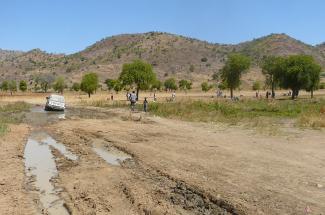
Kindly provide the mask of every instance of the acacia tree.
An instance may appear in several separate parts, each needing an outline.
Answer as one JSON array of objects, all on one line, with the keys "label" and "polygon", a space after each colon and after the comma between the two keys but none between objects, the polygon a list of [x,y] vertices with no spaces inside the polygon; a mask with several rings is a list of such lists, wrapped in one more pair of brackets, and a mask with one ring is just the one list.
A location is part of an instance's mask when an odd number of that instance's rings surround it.
[{"label": "acacia tree", "polygon": [[115,86],[117,82],[117,80],[111,79],[106,79],[105,81],[105,85],[106,84],[109,91],[112,91],[110,90],[114,89]]},{"label": "acacia tree", "polygon": [[131,63],[128,63],[123,65],[122,71],[119,78],[123,86],[129,85],[127,86],[130,86],[135,85],[136,89],[137,99],[139,98],[139,91],[142,90],[146,90],[155,82],[156,78],[156,74],[155,74],[151,65],[143,61],[139,60],[135,60]]},{"label": "acacia tree", "polygon": [[179,81],[179,89],[186,91],[186,90],[190,90],[192,87],[192,83],[191,81],[183,80],[185,79]]},{"label": "acacia tree", "polygon": [[98,84],[98,77],[96,73],[88,73],[83,76],[80,87],[82,91],[87,92],[89,99],[91,95],[92,94],[97,90]]},{"label": "acacia tree", "polygon": [[319,89],[320,79],[320,75],[322,70],[321,66],[314,62],[315,63],[310,64],[308,69],[309,73],[310,81],[306,89],[307,91],[311,92],[311,98],[313,98],[314,94],[313,94],[315,90]]},{"label": "acacia tree", "polygon": [[203,82],[201,85],[201,87],[202,91],[207,92],[211,89],[213,88],[213,86],[208,84],[207,82]]},{"label": "acacia tree", "polygon": [[222,81],[226,83],[230,90],[231,94],[231,98],[233,98],[233,90],[239,87],[240,83],[240,79],[243,72],[247,70],[250,66],[250,59],[247,57],[240,54],[230,54],[227,61],[221,72]]},{"label": "acacia tree", "polygon": [[9,89],[9,82],[5,80],[5,81],[2,82],[1,86],[1,90],[7,92]]},{"label": "acacia tree", "polygon": [[285,66],[283,70],[283,75],[281,76],[280,85],[283,88],[292,90],[292,99],[294,99],[298,96],[300,89],[304,89],[312,91],[312,97],[313,95],[313,91],[317,88],[319,81],[321,69],[319,65],[314,61],[313,57],[304,55],[294,55],[286,58],[285,62]]},{"label": "acacia tree", "polygon": [[10,82],[9,80],[9,85],[8,85],[10,92],[11,95],[14,94],[12,93],[17,91],[17,84],[15,80],[11,80]]},{"label": "acacia tree", "polygon": [[272,93],[271,94],[273,99],[275,96],[275,88],[279,83],[281,74],[283,74],[284,64],[285,59],[282,57],[270,56],[266,58],[265,58],[262,65],[262,71],[263,73],[266,77],[266,85],[271,87],[271,89]]},{"label": "acacia tree", "polygon": [[19,90],[23,92],[25,92],[27,89],[27,82],[25,80],[21,80],[19,83]]},{"label": "acacia tree", "polygon": [[53,89],[57,92],[61,93],[62,94],[64,90],[65,86],[65,81],[64,77],[58,77],[54,83],[53,85]]},{"label": "acacia tree", "polygon": [[177,86],[176,81],[174,78],[170,78],[166,80],[165,80],[164,84],[166,91],[171,90],[177,90]]}]

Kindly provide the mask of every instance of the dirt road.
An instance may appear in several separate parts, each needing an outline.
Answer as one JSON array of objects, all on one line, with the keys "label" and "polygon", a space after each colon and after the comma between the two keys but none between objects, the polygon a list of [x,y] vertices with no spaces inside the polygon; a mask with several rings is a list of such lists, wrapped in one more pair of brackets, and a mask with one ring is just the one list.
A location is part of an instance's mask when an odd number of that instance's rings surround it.
[{"label": "dirt road", "polygon": [[[34,196],[38,191],[30,188],[30,178],[25,175],[23,153],[27,138],[33,131],[35,140],[48,138],[39,142],[40,147],[50,144],[45,148],[53,153],[47,159],[53,159],[57,176],[44,182],[55,187],[54,191],[60,197],[55,197],[62,207],[66,208],[69,214],[217,214],[307,214],[325,214],[325,161],[324,157],[325,145],[324,132],[315,130],[302,130],[292,127],[280,128],[276,134],[270,135],[259,133],[256,129],[228,126],[220,124],[192,123],[159,118],[139,113],[130,114],[128,111],[119,109],[109,110],[94,108],[69,109],[65,116],[52,114],[44,116],[40,108],[26,116],[30,126],[22,125],[12,127],[10,133],[0,139],[1,174],[0,179],[0,214],[57,214],[43,208],[39,199]],[[70,151],[77,159],[71,160],[62,151]],[[45,135],[44,131],[59,142],[55,143]],[[43,131],[35,136],[35,130]],[[41,191],[40,195],[45,195],[47,191]],[[119,158],[121,163],[115,161]]]},{"label": "dirt road", "polygon": [[10,129],[12,132],[5,136],[0,138],[0,214],[6,214],[29,215],[36,214],[36,208],[32,199],[28,194],[26,190],[25,176],[23,156],[24,148],[27,136],[29,130],[26,125],[22,125],[18,126],[11,126]]},{"label": "dirt road", "polygon": [[[270,136],[259,134],[254,130],[217,125],[190,123],[151,117],[138,114],[129,115],[126,111],[111,110],[99,113],[100,119],[81,119],[74,117],[49,128],[56,138],[67,146],[81,158],[77,166],[62,159],[59,166],[60,182],[65,187],[64,198],[73,214],[83,214],[96,211],[97,214],[137,214],[221,214],[226,212],[234,214],[305,214],[306,210],[316,214],[322,214],[325,210],[325,172],[324,167],[325,135],[322,131],[300,130],[295,128],[285,129],[278,136]],[[100,144],[108,148],[116,147],[132,155],[133,159],[123,163],[122,167],[109,165],[94,152],[93,144]]]}]

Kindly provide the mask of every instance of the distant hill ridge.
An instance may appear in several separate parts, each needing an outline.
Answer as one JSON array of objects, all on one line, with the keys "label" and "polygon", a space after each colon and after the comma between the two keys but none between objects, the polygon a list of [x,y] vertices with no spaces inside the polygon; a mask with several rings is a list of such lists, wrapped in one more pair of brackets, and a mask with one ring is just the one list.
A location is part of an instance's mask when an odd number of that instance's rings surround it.
[{"label": "distant hill ridge", "polygon": [[[294,54],[303,54],[312,55],[325,69],[325,43],[316,46],[308,45],[285,34],[273,34],[246,42],[240,43],[235,45],[219,44],[215,44],[200,40],[167,33],[155,32],[147,32],[149,33],[129,34],[125,34],[108,37],[99,41],[83,50],[74,54],[68,55],[47,53],[39,49],[34,49],[27,52],[0,50],[0,81],[6,79],[22,79],[31,80],[35,75],[42,74],[62,75],[66,77],[69,82],[79,81],[83,74],[90,71],[98,73],[102,80],[109,78],[116,78],[120,72],[123,64],[137,58],[142,59],[152,64],[160,79],[164,79],[170,77],[190,79],[194,82],[200,82],[204,80],[211,79],[211,75],[219,70],[224,64],[227,55],[232,52],[238,52],[250,56],[256,66],[265,56],[272,55],[278,55],[282,56]],[[255,79],[263,78],[261,75],[257,66],[251,68],[251,76],[247,74],[246,81],[251,82]]]}]

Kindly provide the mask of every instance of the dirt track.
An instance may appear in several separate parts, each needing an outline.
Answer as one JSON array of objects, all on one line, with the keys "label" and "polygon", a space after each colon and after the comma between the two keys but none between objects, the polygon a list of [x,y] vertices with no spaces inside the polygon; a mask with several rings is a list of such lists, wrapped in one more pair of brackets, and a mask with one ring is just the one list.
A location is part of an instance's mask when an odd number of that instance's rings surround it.
[{"label": "dirt track", "polygon": [[[323,153],[325,149],[324,133],[320,131],[300,130],[291,128],[284,131],[287,133],[276,136],[268,136],[256,134],[254,130],[205,124],[196,124],[151,117],[135,114],[131,116],[125,111],[107,111],[107,117],[101,112],[101,119],[78,119],[62,121],[58,124],[59,132],[55,127],[51,129],[58,139],[69,147],[81,157],[79,165],[71,167],[64,163],[65,168],[61,169],[61,180],[70,195],[65,197],[74,212],[79,213],[91,211],[95,204],[96,212],[104,211],[107,207],[112,214],[139,213],[146,211],[156,214],[207,214],[220,212],[223,208],[234,214],[305,214],[306,208],[310,208],[314,214],[319,214],[325,211],[325,195],[323,186],[325,177]],[[122,168],[109,166],[91,150],[91,144],[96,141],[108,146],[115,146],[134,156],[134,162],[125,163]],[[81,203],[86,199],[93,204],[86,205]],[[80,203],[74,203],[79,199]]]},{"label": "dirt track", "polygon": [[[57,185],[63,188],[61,195],[71,214],[305,214],[306,209],[313,211],[309,214],[325,214],[325,171],[324,167],[325,135],[323,131],[309,130],[300,130],[296,128],[281,128],[281,132],[275,136],[262,135],[254,130],[202,123],[190,123],[147,116],[139,113],[131,114],[124,110],[110,110],[94,109],[75,110],[70,111],[66,119],[46,128],[51,135],[79,157],[78,161],[70,161],[54,150],[59,173]],[[21,136],[13,141],[1,141],[1,147],[6,149],[1,157],[8,163],[13,156],[20,155],[15,161],[18,168],[2,165],[1,170],[5,167],[10,177],[16,177],[14,185],[0,185],[6,189],[14,187],[14,191],[0,192],[0,210],[7,208],[9,214],[34,214],[36,207],[24,191],[23,166],[21,155],[28,128],[20,127]],[[120,167],[108,164],[93,151],[93,144],[103,146],[107,148],[114,147],[132,155],[132,159],[124,161]],[[23,204],[12,204],[10,199],[18,196]],[[12,132],[5,140],[13,140]],[[17,212],[23,208],[27,210],[21,213]],[[15,143],[9,146],[7,142]]]},{"label": "dirt track", "polygon": [[36,213],[36,208],[31,197],[27,193],[25,186],[24,168],[23,155],[24,148],[28,131],[28,127],[25,125],[21,125],[19,126],[11,126],[10,129],[12,132],[4,137],[0,137],[0,205],[0,214],[8,214],[23,215],[21,214],[31,215]]}]

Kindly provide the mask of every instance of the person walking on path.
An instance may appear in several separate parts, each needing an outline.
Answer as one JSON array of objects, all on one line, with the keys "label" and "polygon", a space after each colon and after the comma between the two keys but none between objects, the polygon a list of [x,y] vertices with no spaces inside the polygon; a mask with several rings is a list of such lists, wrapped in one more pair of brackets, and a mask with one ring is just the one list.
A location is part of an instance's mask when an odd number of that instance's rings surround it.
[{"label": "person walking on path", "polygon": [[143,103],[144,112],[147,112],[148,110],[148,102],[146,96]]},{"label": "person walking on path", "polygon": [[131,105],[131,110],[134,111],[135,110],[135,106],[137,99],[137,97],[135,91],[134,91],[130,94],[129,98]]}]

